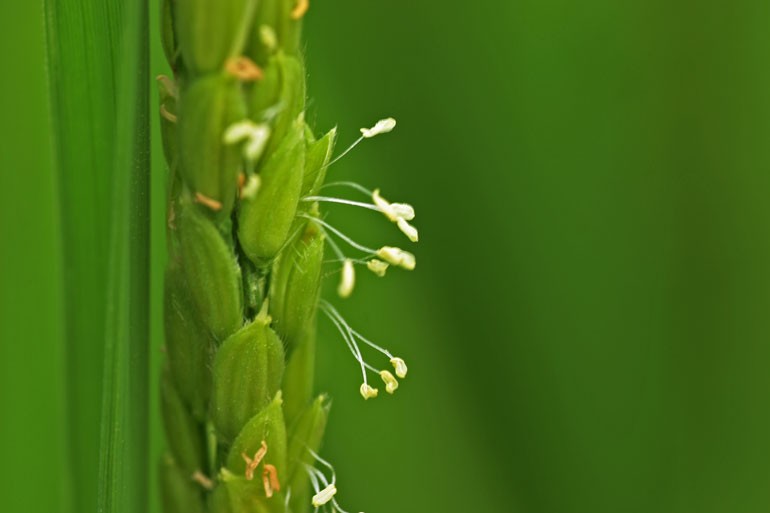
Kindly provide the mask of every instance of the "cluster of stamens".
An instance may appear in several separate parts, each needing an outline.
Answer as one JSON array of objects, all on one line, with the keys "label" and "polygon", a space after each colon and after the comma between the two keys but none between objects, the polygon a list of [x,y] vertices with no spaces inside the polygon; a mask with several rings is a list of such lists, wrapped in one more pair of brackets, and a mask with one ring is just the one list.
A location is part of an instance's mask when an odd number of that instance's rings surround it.
[{"label": "cluster of stamens", "polygon": [[[355,264],[365,265],[371,272],[380,277],[384,276],[390,266],[399,267],[406,270],[413,270],[416,265],[416,259],[412,253],[393,246],[384,246],[374,249],[357,242],[321,218],[307,214],[300,215],[319,226],[327,235],[326,240],[336,255],[336,261],[342,264],[340,281],[336,291],[341,298],[347,298],[352,294],[355,284]],[[397,378],[406,378],[407,368],[403,359],[396,357],[387,350],[364,337],[350,326],[336,309],[327,301],[321,300],[319,304],[320,309],[336,327],[361,369],[363,380],[359,390],[364,400],[376,397],[380,391],[369,383],[367,372],[372,372],[378,375],[383,382],[387,393],[393,394],[399,385]],[[301,199],[306,202],[333,203],[364,208],[382,213],[390,221],[396,224],[401,231],[413,242],[417,242],[419,237],[417,229],[409,223],[415,218],[415,210],[411,205],[404,203],[392,203],[381,196],[379,189],[371,191],[354,182],[333,182],[322,187],[347,187],[369,196],[372,202],[368,203],[348,199],[322,195],[312,195]],[[349,147],[326,166],[330,166],[341,159],[362,141],[393,130],[397,122],[392,118],[386,118],[377,122],[372,128],[361,128],[361,136]],[[393,367],[396,377],[391,371],[373,366],[363,358],[360,342],[385,356]],[[335,238],[366,255],[362,258],[354,259],[346,256]]]},{"label": "cluster of stamens", "polygon": [[387,393],[393,394],[399,385],[395,376],[388,369],[378,369],[364,360],[359,343],[362,343],[385,356],[393,367],[397,378],[405,378],[407,374],[407,367],[403,359],[395,356],[388,350],[381,347],[363,336],[351,327],[334,307],[325,300],[321,300],[318,307],[331,321],[336,327],[355,359],[360,365],[363,381],[360,387],[360,393],[366,399],[377,397],[379,390],[368,383],[367,371],[377,374],[383,381]]}]

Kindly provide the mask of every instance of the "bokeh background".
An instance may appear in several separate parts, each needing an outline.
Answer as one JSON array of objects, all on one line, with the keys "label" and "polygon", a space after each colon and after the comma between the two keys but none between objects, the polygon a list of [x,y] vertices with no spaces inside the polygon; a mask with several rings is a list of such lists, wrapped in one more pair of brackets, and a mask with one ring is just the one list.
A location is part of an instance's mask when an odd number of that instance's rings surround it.
[{"label": "bokeh background", "polygon": [[[338,0],[312,3],[306,26],[311,118],[320,131],[339,125],[342,145],[355,139],[359,128],[387,115],[399,119],[396,131],[363,144],[333,168],[332,176],[381,187],[386,198],[415,204],[421,237],[415,273],[393,272],[384,280],[362,275],[353,299],[335,301],[350,323],[406,358],[411,372],[395,395],[363,403],[357,393],[357,369],[332,329],[322,321],[318,387],[335,397],[324,453],[337,466],[341,501],[351,511],[580,513],[584,512],[743,513],[770,511],[770,35],[770,3],[757,1],[711,2],[640,0],[427,2]],[[5,2],[0,9],[0,196],[0,384],[3,511],[56,512],[68,479],[63,461],[61,336],[62,314],[55,192],[50,162],[41,5]],[[330,208],[329,219],[369,244],[404,243],[398,232],[377,215]],[[158,365],[163,170],[156,150],[154,176],[153,365]],[[156,39],[152,73],[164,70]],[[153,450],[162,442],[155,422]]]}]

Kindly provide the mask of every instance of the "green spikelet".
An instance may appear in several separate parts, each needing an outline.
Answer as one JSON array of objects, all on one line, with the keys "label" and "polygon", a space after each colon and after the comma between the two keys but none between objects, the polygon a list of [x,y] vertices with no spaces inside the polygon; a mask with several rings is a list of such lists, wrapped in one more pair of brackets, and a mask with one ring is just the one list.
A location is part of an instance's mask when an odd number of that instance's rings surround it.
[{"label": "green spikelet", "polygon": [[[366,377],[375,371],[391,394],[398,385],[395,376],[364,361],[361,346],[385,355],[402,379],[407,371],[403,361],[353,331],[331,305],[320,299],[326,244],[330,244],[343,268],[340,292],[345,298],[353,291],[355,262],[382,276],[389,265],[414,268],[414,256],[395,247],[369,249],[352,241],[326,223],[319,214],[321,202],[363,203],[320,196],[337,138],[336,128],[317,138],[305,120],[306,90],[303,56],[299,53],[301,20],[309,4],[304,0],[163,0],[161,14],[162,45],[175,76],[159,78],[160,118],[164,154],[169,168],[167,226],[169,258],[164,289],[165,361],[161,389],[161,404],[168,449],[160,464],[162,500],[165,513],[306,513],[319,506],[337,507],[334,470],[319,454],[331,402],[314,390],[317,312],[325,313],[339,330],[362,372],[361,394],[368,399],[378,394]],[[414,217],[409,205],[388,203],[375,190],[369,210],[379,210],[405,233],[417,232],[408,222]],[[348,259],[331,239],[334,235],[366,253],[361,259]],[[391,130],[396,123],[389,118],[366,130],[359,141]]]}]

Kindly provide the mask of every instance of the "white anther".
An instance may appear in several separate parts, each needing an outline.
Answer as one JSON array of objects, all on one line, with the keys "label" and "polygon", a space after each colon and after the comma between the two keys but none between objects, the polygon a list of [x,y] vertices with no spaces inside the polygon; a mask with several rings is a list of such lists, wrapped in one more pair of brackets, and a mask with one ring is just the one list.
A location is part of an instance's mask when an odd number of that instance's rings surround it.
[{"label": "white anther", "polygon": [[399,385],[398,382],[395,378],[390,372],[386,370],[380,371],[380,375],[382,379],[385,384],[386,392],[392,395]]},{"label": "white anther", "polygon": [[370,138],[380,134],[387,133],[391,131],[395,128],[396,124],[396,120],[392,118],[387,118],[378,121],[372,128],[361,128],[360,130],[364,138]]},{"label": "white anther", "polygon": [[390,358],[390,362],[393,366],[395,370],[396,375],[400,378],[405,378],[407,374],[407,367],[403,359],[396,357]]},{"label": "white anther", "polygon": [[380,277],[384,276],[389,266],[387,263],[377,259],[372,259],[367,262],[367,268],[376,275]]},{"label": "white anther", "polygon": [[256,197],[261,184],[261,179],[259,175],[253,174],[247,179],[246,183],[241,190],[240,196],[244,199],[253,199]]},{"label": "white anther", "polygon": [[313,496],[311,502],[314,507],[318,508],[326,504],[332,500],[337,491],[336,487],[334,483],[332,483],[322,490]]},{"label": "white anther", "polygon": [[376,255],[389,264],[399,266],[407,270],[413,270],[416,265],[416,261],[414,255],[401,249],[396,247],[385,246],[377,250]]},{"label": "white anther", "polygon": [[391,203],[390,207],[392,211],[397,217],[410,221],[415,218],[415,211],[413,207],[409,204],[403,203]]},{"label": "white anther", "polygon": [[340,282],[337,290],[338,294],[341,298],[347,298],[352,294],[355,283],[355,275],[354,264],[351,259],[345,259],[343,265]]},{"label": "white anther", "polygon": [[270,127],[266,124],[258,124],[253,127],[248,143],[244,149],[244,157],[251,162],[256,162],[262,154],[270,137]]},{"label": "white anther", "polygon": [[235,144],[247,138],[252,133],[254,124],[251,120],[246,119],[242,121],[234,123],[227,128],[223,137],[224,144]]},{"label": "white anther", "polygon": [[378,389],[372,387],[366,383],[362,383],[360,388],[360,392],[363,398],[367,400],[370,398],[375,398],[378,394]]},{"label": "white anther", "polygon": [[413,226],[404,218],[399,218],[397,222],[398,228],[408,237],[410,241],[414,242],[418,242],[419,237],[418,234],[418,230]]},{"label": "white anther", "polygon": [[233,124],[225,131],[223,138],[224,143],[230,145],[239,143],[245,140],[249,141],[243,151],[245,158],[251,162],[254,162],[259,159],[270,137],[270,127],[266,124],[257,124],[252,121],[247,119]]}]

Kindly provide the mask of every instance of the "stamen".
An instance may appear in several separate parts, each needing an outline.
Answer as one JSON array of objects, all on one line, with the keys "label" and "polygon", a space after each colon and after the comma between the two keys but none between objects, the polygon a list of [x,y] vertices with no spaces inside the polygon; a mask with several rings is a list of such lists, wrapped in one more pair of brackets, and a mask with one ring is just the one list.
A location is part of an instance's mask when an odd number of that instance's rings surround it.
[{"label": "stamen", "polygon": [[407,220],[403,218],[398,218],[397,225],[402,232],[408,237],[411,242],[418,242],[419,237],[417,229],[413,226],[409,224]]},{"label": "stamen", "polygon": [[398,382],[395,378],[390,372],[386,370],[380,371],[380,375],[382,379],[386,386],[386,392],[392,395],[399,385]]},{"label": "stamen", "polygon": [[396,120],[392,118],[387,118],[378,121],[372,128],[362,128],[360,129],[362,136],[355,141],[344,151],[324,167],[328,168],[345,156],[357,146],[361,142],[365,139],[371,138],[377,135],[390,132],[396,127]]},{"label": "stamen", "polygon": [[360,393],[365,400],[367,400],[370,398],[376,398],[378,394],[378,389],[372,387],[366,383],[362,383],[360,387]]},{"label": "stamen", "polygon": [[396,125],[396,120],[393,118],[387,118],[379,120],[372,128],[361,128],[360,130],[364,138],[371,138],[381,134],[388,133],[394,129]]},{"label": "stamen", "polygon": [[262,123],[258,124],[248,119],[233,124],[228,127],[223,136],[223,143],[230,145],[236,144],[245,140],[248,142],[243,149],[243,156],[251,163],[256,162],[262,154],[267,143],[270,137],[271,131],[269,125]]},{"label": "stamen", "polygon": [[252,199],[256,197],[261,184],[261,178],[256,174],[252,174],[241,188],[240,197],[242,199]]},{"label": "stamen", "polygon": [[265,464],[263,472],[263,484],[267,498],[271,498],[274,492],[280,491],[280,483],[278,479],[277,470],[274,465],[270,464]]},{"label": "stamen", "polygon": [[347,298],[352,294],[355,283],[355,273],[353,261],[349,259],[345,259],[343,264],[341,280],[337,290],[338,294],[341,298]]},{"label": "stamen", "polygon": [[210,198],[199,192],[196,192],[195,201],[205,206],[214,211],[219,211],[222,207],[222,203],[214,199]]},{"label": "stamen", "polygon": [[334,496],[337,492],[336,486],[333,484],[329,484],[327,487],[320,491],[312,497],[311,502],[314,507],[320,507],[331,501]]},{"label": "stamen", "polygon": [[407,373],[407,367],[403,359],[396,357],[391,357],[390,362],[394,368],[397,376],[402,379],[406,377]]},{"label": "stamen", "polygon": [[396,247],[384,246],[375,252],[376,255],[391,265],[395,265],[403,268],[407,270],[413,270],[416,265],[416,261],[414,255],[401,249]]}]

